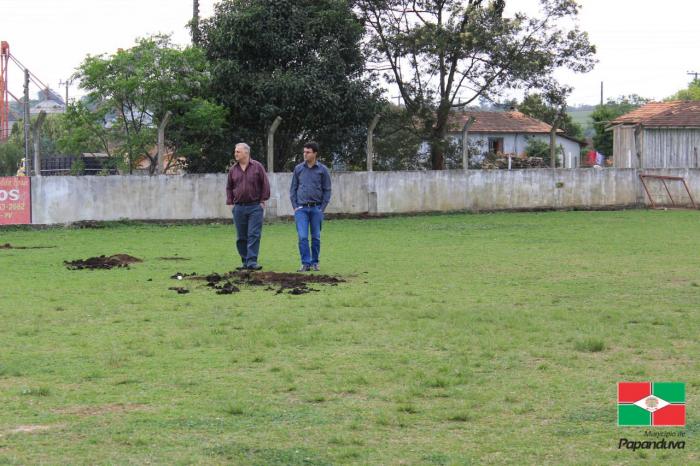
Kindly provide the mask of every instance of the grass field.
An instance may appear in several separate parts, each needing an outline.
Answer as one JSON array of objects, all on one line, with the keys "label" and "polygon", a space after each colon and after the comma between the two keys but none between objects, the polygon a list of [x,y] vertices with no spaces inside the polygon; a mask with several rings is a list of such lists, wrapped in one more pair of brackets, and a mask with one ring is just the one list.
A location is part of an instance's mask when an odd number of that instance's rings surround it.
[{"label": "grass field", "polygon": [[[700,463],[698,391],[700,387],[700,254],[698,250],[698,211],[629,211],[441,215],[370,220],[335,220],[324,224],[322,272],[344,276],[348,283],[299,296],[249,289],[223,297],[200,285],[186,283],[192,293],[181,296],[169,290],[174,272],[225,272],[236,266],[231,225],[176,226],[114,225],[104,229],[0,230],[0,242],[21,246],[56,246],[50,249],[0,250],[0,464],[370,464],[633,464],[643,459],[661,464]],[[617,381],[685,381],[688,395],[687,427],[654,430],[687,433],[685,450],[618,450],[619,438],[646,440],[644,429],[616,427],[616,385]],[[260,262],[269,270],[292,271],[298,266],[293,224],[276,222],[264,228]],[[123,252],[145,260],[129,269],[68,271],[62,261]],[[176,262],[157,259],[175,254],[192,260]]]}]

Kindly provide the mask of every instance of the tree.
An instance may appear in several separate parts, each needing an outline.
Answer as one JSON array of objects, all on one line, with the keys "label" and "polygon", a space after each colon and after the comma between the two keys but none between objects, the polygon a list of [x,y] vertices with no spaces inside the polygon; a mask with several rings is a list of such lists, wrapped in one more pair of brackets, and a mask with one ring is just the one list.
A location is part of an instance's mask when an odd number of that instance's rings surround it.
[{"label": "tree", "polygon": [[[98,105],[93,116],[86,121],[85,137],[89,137],[96,121],[114,112],[108,139],[114,146],[114,153],[124,159],[131,170],[139,159],[145,158],[150,161],[149,172],[154,175],[159,162],[154,150],[157,128],[167,111],[173,112],[173,122],[166,132],[166,142],[170,150],[177,155],[182,149],[191,155],[198,152],[191,147],[198,144],[203,147],[218,141],[223,129],[214,125],[224,121],[219,117],[224,110],[209,100],[210,78],[208,63],[202,50],[196,47],[181,49],[172,45],[169,36],[158,35],[138,40],[133,48],[121,50],[110,56],[88,56],[79,68],[76,77],[81,78],[80,87],[88,91],[88,97]],[[199,123],[199,126],[182,126],[186,124]],[[208,114],[203,119],[202,112]]]},{"label": "tree", "polygon": [[613,132],[606,130],[614,119],[648,102],[648,99],[635,95],[621,96],[616,99],[609,99],[606,104],[597,106],[591,115],[595,132],[593,139],[593,144],[596,150],[602,154],[608,156],[613,155]]},{"label": "tree", "polygon": [[558,124],[558,128],[563,130],[565,134],[578,139],[583,139],[583,129],[580,124],[573,121],[570,115],[564,113],[562,116],[561,110],[547,103],[541,94],[537,93],[526,95],[521,104],[517,106],[519,111],[527,115],[552,125],[560,117]]},{"label": "tree", "polygon": [[219,101],[229,112],[229,124],[236,136],[252,145],[254,158],[264,154],[267,129],[278,115],[283,119],[275,137],[275,171],[291,169],[304,141],[314,139],[321,144],[322,157],[358,160],[358,148],[363,147],[363,131],[379,108],[378,97],[365,73],[365,62],[360,45],[364,34],[363,25],[346,0],[224,0],[216,5],[214,16],[201,22],[201,41],[212,66],[213,89]]},{"label": "tree", "polygon": [[[528,157],[538,157],[542,158],[545,165],[551,165],[551,148],[549,143],[541,139],[534,137],[530,137],[527,141],[525,152]],[[563,150],[562,146],[557,146],[555,150],[556,154],[563,156]]]},{"label": "tree", "polygon": [[356,4],[370,32],[369,49],[371,60],[391,83],[396,85],[410,113],[421,120],[423,131],[431,146],[432,168],[442,170],[447,145],[448,117],[452,109],[470,104],[481,97],[496,99],[505,89],[522,88],[548,90],[557,86],[552,74],[558,68],[565,67],[578,72],[587,72],[593,67],[595,48],[589,43],[587,34],[574,26],[567,30],[564,25],[576,18],[579,7],[574,0],[541,0],[541,15],[529,17],[517,12],[512,18],[504,17],[505,1],[459,0],[357,0]]},{"label": "tree", "polygon": [[24,156],[24,150],[23,146],[12,140],[9,140],[0,144],[0,176],[13,176],[16,174],[20,161]]},{"label": "tree", "polygon": [[94,153],[101,152],[112,156],[112,147],[119,141],[114,141],[118,134],[106,126],[107,120],[107,114],[110,109],[108,105],[100,105],[91,111],[84,101],[76,101],[68,105],[64,114],[59,116],[55,138],[55,145],[58,152],[67,155],[78,155],[84,153]]},{"label": "tree", "polygon": [[694,79],[688,86],[686,89],[683,89],[674,94],[665,100],[675,100],[696,101],[700,100],[700,80]]},{"label": "tree", "polygon": [[378,124],[374,133],[374,145],[375,159],[374,166],[376,170],[410,170],[425,169],[424,162],[419,155],[419,151],[422,142],[415,128],[413,119],[404,108],[394,105],[387,105]]}]

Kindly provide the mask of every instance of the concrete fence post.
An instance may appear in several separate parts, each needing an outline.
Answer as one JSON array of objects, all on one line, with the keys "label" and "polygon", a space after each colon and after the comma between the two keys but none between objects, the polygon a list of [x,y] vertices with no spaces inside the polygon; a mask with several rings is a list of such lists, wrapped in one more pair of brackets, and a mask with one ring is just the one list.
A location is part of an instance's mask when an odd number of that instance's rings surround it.
[{"label": "concrete fence post", "polygon": [[368,128],[367,141],[367,171],[369,172],[373,171],[373,160],[374,156],[373,139],[374,131],[377,125],[380,118],[380,114],[376,114],[373,118]]},{"label": "concrete fence post", "polygon": [[167,125],[172,114],[172,112],[168,110],[165,114],[161,123],[158,128],[157,152],[156,161],[156,168],[155,172],[158,176],[164,173],[165,144],[165,129]]},{"label": "concrete fence post", "polygon": [[281,116],[277,116],[268,131],[267,138],[267,169],[268,173],[274,173],[274,137],[275,133],[279,126],[282,121]]},{"label": "concrete fence post", "polygon": [[551,168],[556,168],[556,162],[557,158],[556,151],[556,140],[557,122],[555,121],[551,128],[550,135],[550,164]]},{"label": "concrete fence post", "polygon": [[47,116],[46,112],[42,110],[39,114],[38,118],[33,124],[32,131],[32,135],[34,150],[34,158],[33,163],[36,177],[41,177],[41,158],[40,154],[41,136],[41,128]]},{"label": "concrete fence post", "polygon": [[464,171],[469,169],[469,159],[468,150],[469,146],[468,141],[468,135],[469,129],[473,124],[475,122],[475,118],[472,116],[470,116],[463,126],[462,135],[462,163]]}]

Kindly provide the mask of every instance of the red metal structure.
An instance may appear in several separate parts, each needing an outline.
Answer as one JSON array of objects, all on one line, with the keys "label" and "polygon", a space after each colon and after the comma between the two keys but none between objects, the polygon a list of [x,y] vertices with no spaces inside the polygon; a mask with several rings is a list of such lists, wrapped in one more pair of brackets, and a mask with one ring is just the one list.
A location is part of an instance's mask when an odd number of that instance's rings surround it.
[{"label": "red metal structure", "polygon": [[[41,89],[46,91],[46,96],[49,97],[49,88],[23,65],[17,58],[10,53],[10,44],[6,41],[1,41],[0,44],[0,142],[5,141],[9,137],[11,128],[9,127],[10,115],[10,96],[19,103],[23,104],[23,101],[15,96],[8,88],[8,69],[10,61],[16,64],[23,73],[28,72],[29,78],[35,85]],[[18,116],[18,120],[24,117]]]},{"label": "red metal structure", "polygon": [[9,136],[9,104],[8,78],[7,76],[10,53],[9,43],[3,40],[0,44],[0,141],[6,140]]}]

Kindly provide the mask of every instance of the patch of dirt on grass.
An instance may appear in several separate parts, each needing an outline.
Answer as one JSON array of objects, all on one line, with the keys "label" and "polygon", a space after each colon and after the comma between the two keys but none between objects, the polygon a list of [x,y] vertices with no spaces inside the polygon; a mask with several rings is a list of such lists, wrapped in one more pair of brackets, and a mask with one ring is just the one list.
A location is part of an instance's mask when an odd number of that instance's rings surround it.
[{"label": "patch of dirt on grass", "polygon": [[104,222],[87,220],[83,221],[73,222],[72,225],[74,228],[83,229],[104,229],[105,227]]},{"label": "patch of dirt on grass", "polygon": [[97,416],[106,414],[121,413],[144,410],[148,409],[147,405],[139,404],[106,404],[108,405],[85,406],[73,406],[51,410],[53,413],[75,415],[82,417],[93,416]]},{"label": "patch of dirt on grass", "polygon": [[321,291],[308,286],[312,284],[323,284],[335,286],[346,281],[342,278],[334,276],[309,273],[281,273],[268,271],[262,272],[243,270],[241,271],[232,271],[224,274],[214,273],[207,275],[185,274],[178,272],[171,277],[180,280],[184,279],[206,281],[206,286],[216,290],[216,294],[230,294],[241,291],[239,286],[251,286],[264,287],[268,291],[276,291],[277,295],[286,292],[293,295],[298,295]]},{"label": "patch of dirt on grass", "polygon": [[117,254],[110,256],[105,256],[93,257],[83,260],[64,261],[64,263],[69,270],[77,270],[88,269],[92,270],[97,269],[105,269],[120,268],[124,267],[128,268],[129,264],[144,262],[140,259],[126,254]]},{"label": "patch of dirt on grass", "polygon": [[21,425],[7,431],[6,430],[6,434],[33,433],[41,432],[53,429],[60,428],[64,427],[63,423],[58,425]]},{"label": "patch of dirt on grass", "polygon": [[0,244],[0,249],[5,249],[9,250],[12,249],[16,250],[33,249],[43,249],[56,248],[56,246],[14,246],[9,243],[4,243],[6,244]]},{"label": "patch of dirt on grass", "polygon": [[179,294],[186,294],[190,292],[189,290],[183,287],[169,287],[168,290],[175,291]]}]

